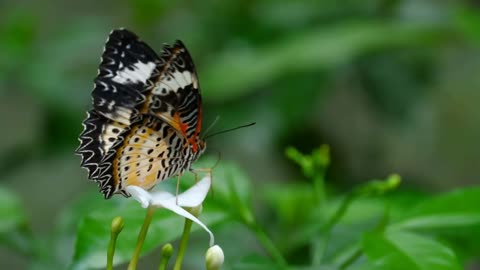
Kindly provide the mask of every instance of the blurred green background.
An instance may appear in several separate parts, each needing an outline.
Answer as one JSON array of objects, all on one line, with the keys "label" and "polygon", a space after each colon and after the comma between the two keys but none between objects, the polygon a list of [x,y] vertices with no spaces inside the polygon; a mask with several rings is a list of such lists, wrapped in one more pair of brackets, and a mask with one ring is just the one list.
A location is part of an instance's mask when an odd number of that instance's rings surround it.
[{"label": "blurred green background", "polygon": [[[307,153],[321,144],[329,144],[332,152],[332,166],[328,173],[329,184],[347,191],[352,184],[396,172],[405,180],[402,187],[423,192],[436,192],[479,183],[480,137],[480,5],[478,1],[400,0],[335,0],[179,1],[132,0],[128,1],[58,1],[1,0],[0,5],[0,120],[3,130],[0,134],[0,183],[19,194],[32,222],[34,233],[41,236],[52,232],[53,222],[64,205],[80,197],[85,191],[98,189],[87,181],[86,172],[79,167],[79,158],[73,154],[86,110],[90,107],[90,95],[105,40],[112,28],[127,27],[158,51],[165,44],[180,38],[190,50],[198,70],[204,103],[204,127],[220,116],[215,131],[256,120],[256,126],[212,138],[208,143],[209,152],[214,155],[220,152],[223,160],[232,160],[243,166],[257,185],[299,179],[300,172],[283,154],[289,144]],[[0,247],[0,269],[21,269],[29,265],[23,257]]]}]

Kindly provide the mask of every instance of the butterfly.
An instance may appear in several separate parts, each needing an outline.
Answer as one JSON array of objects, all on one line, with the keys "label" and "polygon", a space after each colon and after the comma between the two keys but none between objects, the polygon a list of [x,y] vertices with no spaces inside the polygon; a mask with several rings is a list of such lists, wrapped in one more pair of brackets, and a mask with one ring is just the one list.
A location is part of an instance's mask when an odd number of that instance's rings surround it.
[{"label": "butterfly", "polygon": [[89,178],[97,183],[106,200],[114,194],[130,195],[123,188],[129,185],[136,185],[148,190],[152,188],[159,182],[188,170],[192,170],[191,166],[205,150],[207,144],[200,137],[202,121],[202,102],[197,74],[191,56],[182,42],[177,40],[173,46],[165,45],[159,55],[133,33],[125,29],[117,29],[110,33],[106,43],[92,93],[93,107],[87,113],[87,117],[83,122],[84,129],[79,137],[80,144],[76,151],[81,157],[81,166],[87,170]]}]

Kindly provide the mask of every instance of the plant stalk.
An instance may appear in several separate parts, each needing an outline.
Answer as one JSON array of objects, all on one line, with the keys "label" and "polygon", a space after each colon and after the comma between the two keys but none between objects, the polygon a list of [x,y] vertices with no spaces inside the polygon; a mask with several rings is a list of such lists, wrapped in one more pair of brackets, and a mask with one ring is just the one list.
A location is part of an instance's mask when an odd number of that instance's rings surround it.
[{"label": "plant stalk", "polygon": [[262,228],[257,224],[252,224],[250,226],[259,241],[265,249],[279,266],[286,267],[287,263],[283,256],[274,243]]},{"label": "plant stalk", "polygon": [[173,270],[180,270],[182,265],[183,259],[185,253],[189,238],[190,232],[193,222],[189,219],[185,219],[184,229],[182,235],[178,252],[174,266]]},{"label": "plant stalk", "polygon": [[113,260],[115,251],[116,241],[118,234],[112,232],[108,248],[107,255],[107,265],[106,270],[113,270]]},{"label": "plant stalk", "polygon": [[166,270],[166,267],[168,263],[168,258],[162,257],[160,262],[158,270]]},{"label": "plant stalk", "polygon": [[155,210],[155,207],[150,206],[147,208],[147,212],[140,232],[138,237],[136,246],[132,257],[127,269],[130,270],[135,270],[137,265],[141,250],[150,224]]}]

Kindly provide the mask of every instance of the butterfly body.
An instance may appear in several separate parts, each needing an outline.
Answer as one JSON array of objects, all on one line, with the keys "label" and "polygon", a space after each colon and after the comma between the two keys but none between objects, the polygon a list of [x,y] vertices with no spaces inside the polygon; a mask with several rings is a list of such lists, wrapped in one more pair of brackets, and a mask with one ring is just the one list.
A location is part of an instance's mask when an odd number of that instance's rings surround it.
[{"label": "butterfly body", "polygon": [[123,188],[130,185],[139,186],[147,190],[153,188],[157,183],[191,168],[192,163],[204,152],[206,146],[205,141],[200,138],[202,110],[198,79],[191,57],[182,42],[178,41],[172,46],[165,45],[160,57],[134,34],[124,29],[112,31],[106,44],[92,96],[94,108],[87,113],[87,118],[84,122],[84,130],[80,136],[80,145],[76,152],[82,157],[81,166],[87,169],[89,178],[98,183],[106,199],[117,193],[130,196]]}]

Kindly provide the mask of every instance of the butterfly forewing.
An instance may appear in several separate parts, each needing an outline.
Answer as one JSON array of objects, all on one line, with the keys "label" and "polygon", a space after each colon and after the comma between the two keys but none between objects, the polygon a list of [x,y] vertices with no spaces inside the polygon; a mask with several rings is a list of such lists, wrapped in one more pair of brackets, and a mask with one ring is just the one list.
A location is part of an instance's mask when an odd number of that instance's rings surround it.
[{"label": "butterfly forewing", "polygon": [[176,129],[186,136],[191,143],[194,143],[199,134],[201,123],[201,99],[198,79],[192,59],[188,51],[181,41],[177,41],[173,47],[168,45],[164,46],[161,58],[162,60],[156,71],[150,80],[147,101],[145,108],[150,112],[167,121]]},{"label": "butterfly forewing", "polygon": [[153,73],[160,59],[153,50],[146,44],[139,40],[136,35],[126,30],[122,29],[112,31],[106,43],[104,51],[92,94],[93,98],[93,104],[96,111],[109,118],[123,123],[128,125],[134,117],[138,115],[138,106],[142,106],[145,102],[145,96],[143,93],[147,88],[147,81]]}]

